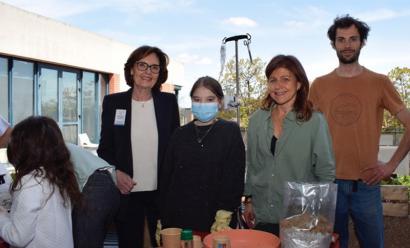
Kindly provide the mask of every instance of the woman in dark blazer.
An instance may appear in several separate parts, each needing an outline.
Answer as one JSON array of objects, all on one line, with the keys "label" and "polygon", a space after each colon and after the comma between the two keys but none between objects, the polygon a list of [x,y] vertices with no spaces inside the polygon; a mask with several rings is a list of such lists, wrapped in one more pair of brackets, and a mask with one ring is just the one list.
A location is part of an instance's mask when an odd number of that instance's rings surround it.
[{"label": "woman in dark blazer", "polygon": [[131,87],[128,91],[109,95],[104,98],[103,105],[101,135],[100,143],[97,152],[100,157],[116,167],[117,186],[121,193],[120,210],[116,221],[116,225],[120,248],[133,247],[143,247],[143,241],[144,219],[147,218],[152,245],[155,246],[155,230],[158,217],[157,195],[158,175],[169,139],[174,130],[179,126],[179,112],[176,98],[174,94],[160,92],[161,85],[166,81],[168,74],[167,68],[168,56],[157,47],[143,46],[133,51],[125,64],[124,73],[127,84]]}]

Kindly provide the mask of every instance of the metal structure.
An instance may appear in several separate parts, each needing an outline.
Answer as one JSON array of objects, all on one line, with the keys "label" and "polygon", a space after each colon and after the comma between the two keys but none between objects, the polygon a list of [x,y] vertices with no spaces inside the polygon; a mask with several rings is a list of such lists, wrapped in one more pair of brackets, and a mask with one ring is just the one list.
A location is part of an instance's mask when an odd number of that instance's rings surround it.
[{"label": "metal structure", "polygon": [[[224,46],[227,42],[234,41],[235,41],[235,61],[236,81],[236,93],[235,97],[236,97],[235,101],[239,100],[240,93],[239,78],[239,71],[238,50],[238,41],[244,39],[244,43],[248,48],[249,56],[252,63],[252,59],[250,51],[249,46],[251,39],[251,35],[249,34],[245,34],[247,35],[238,35],[229,37],[225,37],[222,41],[222,45]],[[240,127],[240,104],[237,104],[237,123]],[[222,55],[222,48],[221,50],[221,57]],[[221,73],[222,75],[222,72],[223,68],[222,68]]]}]

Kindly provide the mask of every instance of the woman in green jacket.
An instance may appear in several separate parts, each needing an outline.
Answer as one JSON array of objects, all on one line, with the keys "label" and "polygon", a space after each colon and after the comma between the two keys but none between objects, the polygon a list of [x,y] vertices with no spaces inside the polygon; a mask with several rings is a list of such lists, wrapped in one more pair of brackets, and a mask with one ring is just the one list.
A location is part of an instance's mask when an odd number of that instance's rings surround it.
[{"label": "woman in green jacket", "polygon": [[312,104],[308,101],[309,83],[305,72],[300,62],[294,56],[286,55],[277,55],[267,65],[265,72],[267,79],[267,91],[262,103],[262,107],[251,116],[247,136],[247,171],[245,187],[246,200],[245,207],[245,218],[248,224],[256,229],[271,232],[279,237],[279,222],[282,217],[283,210],[283,189],[286,181],[307,182],[332,182],[335,177],[335,165],[330,134],[328,128],[327,123],[321,113],[313,111]]}]

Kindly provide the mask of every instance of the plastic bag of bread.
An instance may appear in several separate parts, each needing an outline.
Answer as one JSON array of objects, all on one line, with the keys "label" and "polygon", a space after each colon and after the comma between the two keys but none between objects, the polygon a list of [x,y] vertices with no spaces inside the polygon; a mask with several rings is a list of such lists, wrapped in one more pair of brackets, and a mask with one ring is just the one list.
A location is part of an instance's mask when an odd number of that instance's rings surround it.
[{"label": "plastic bag of bread", "polygon": [[329,248],[332,238],[337,192],[337,185],[333,183],[305,183],[287,182],[284,191],[284,217],[280,223],[280,236],[282,248]]}]

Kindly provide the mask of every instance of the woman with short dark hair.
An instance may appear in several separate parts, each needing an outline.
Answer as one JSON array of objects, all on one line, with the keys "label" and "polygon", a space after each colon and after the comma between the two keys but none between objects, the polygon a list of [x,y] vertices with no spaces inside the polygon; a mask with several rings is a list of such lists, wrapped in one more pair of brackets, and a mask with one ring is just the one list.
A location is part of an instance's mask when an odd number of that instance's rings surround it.
[{"label": "woman with short dark hair", "polygon": [[179,112],[175,94],[160,92],[161,85],[167,80],[168,72],[167,68],[168,56],[157,47],[141,46],[131,53],[124,67],[124,73],[127,84],[131,87],[128,91],[105,96],[103,103],[102,122],[100,143],[97,151],[98,155],[116,168],[117,186],[121,193],[120,208],[116,221],[116,225],[120,248],[133,247],[143,247],[144,220],[147,219],[152,245],[155,246],[155,232],[158,215],[157,197],[158,181],[158,175],[169,139],[175,128],[179,127]]}]

